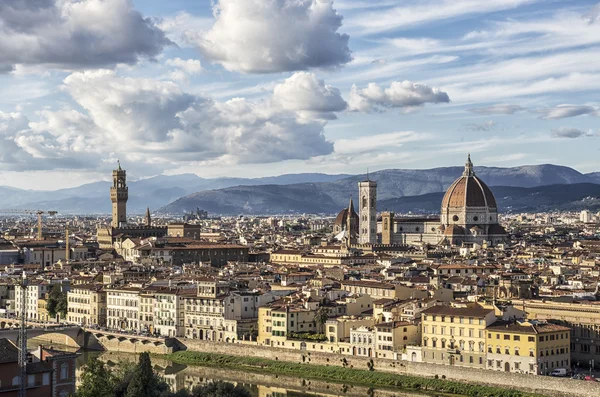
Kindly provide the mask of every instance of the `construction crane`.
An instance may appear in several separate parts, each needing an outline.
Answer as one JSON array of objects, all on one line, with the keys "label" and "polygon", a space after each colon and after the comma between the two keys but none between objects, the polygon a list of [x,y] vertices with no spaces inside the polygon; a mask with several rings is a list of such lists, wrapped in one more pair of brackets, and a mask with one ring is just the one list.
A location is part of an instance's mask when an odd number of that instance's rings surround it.
[{"label": "construction crane", "polygon": [[41,210],[26,210],[28,209],[22,210],[13,209],[1,210],[0,208],[0,213],[5,214],[30,214],[37,215],[37,240],[43,240],[42,229],[42,215],[47,214],[51,216],[55,215],[59,212],[55,211]]},{"label": "construction crane", "polygon": [[23,270],[21,282],[19,284],[21,288],[19,292],[21,294],[20,321],[20,326],[18,336],[19,337],[18,344],[19,353],[18,362],[20,369],[20,382],[19,397],[26,397],[27,379],[27,326],[26,322],[27,310],[27,293],[28,281],[25,272]]}]

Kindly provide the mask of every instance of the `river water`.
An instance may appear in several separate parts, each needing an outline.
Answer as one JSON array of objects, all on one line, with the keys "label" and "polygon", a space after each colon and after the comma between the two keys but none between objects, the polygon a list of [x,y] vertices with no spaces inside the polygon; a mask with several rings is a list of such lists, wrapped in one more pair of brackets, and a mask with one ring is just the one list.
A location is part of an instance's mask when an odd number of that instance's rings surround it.
[{"label": "river water", "polygon": [[[152,362],[156,371],[161,375],[174,391],[184,388],[191,389],[195,386],[207,384],[212,381],[224,381],[243,386],[250,392],[253,397],[331,397],[335,396],[358,397],[364,397],[368,396],[379,397],[405,396],[410,397],[424,397],[423,394],[410,393],[399,390],[371,390],[366,387],[352,386],[322,381],[256,373],[226,369],[211,368],[196,366],[190,366],[174,363],[168,360],[153,357]],[[80,355],[77,360],[76,375],[80,376],[82,367],[90,356],[96,356],[111,366],[116,366],[124,362],[137,362],[138,356],[134,354],[115,352],[79,351]],[[74,351],[73,347],[53,346],[61,350]],[[31,343],[30,348],[35,347],[35,343]]]}]

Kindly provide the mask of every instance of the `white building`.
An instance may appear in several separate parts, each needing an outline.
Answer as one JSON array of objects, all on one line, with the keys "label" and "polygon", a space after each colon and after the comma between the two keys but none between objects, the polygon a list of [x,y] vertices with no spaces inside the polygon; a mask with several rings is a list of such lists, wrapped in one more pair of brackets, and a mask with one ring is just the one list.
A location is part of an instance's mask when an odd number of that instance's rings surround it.
[{"label": "white building", "polygon": [[117,329],[139,331],[140,327],[139,315],[141,287],[129,286],[128,287],[114,288],[107,289],[107,324],[108,328]]}]

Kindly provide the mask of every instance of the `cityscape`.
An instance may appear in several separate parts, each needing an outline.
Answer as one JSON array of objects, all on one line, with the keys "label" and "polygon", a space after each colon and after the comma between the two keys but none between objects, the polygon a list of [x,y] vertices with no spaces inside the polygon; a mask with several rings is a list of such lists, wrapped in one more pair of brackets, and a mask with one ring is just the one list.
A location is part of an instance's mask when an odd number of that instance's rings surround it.
[{"label": "cityscape", "polygon": [[600,173],[597,161],[599,68],[595,58],[600,41],[600,5],[594,2],[494,1],[218,0],[208,2],[137,0],[10,0],[0,5],[0,233],[0,397],[262,397],[444,395],[479,397],[527,397],[598,396],[600,391]]}]

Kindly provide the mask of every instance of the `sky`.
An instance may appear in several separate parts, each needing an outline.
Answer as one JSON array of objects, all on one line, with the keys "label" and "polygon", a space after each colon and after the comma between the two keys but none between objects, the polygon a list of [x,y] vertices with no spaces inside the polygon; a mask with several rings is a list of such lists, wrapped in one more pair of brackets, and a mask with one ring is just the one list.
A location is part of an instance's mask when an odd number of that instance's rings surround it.
[{"label": "sky", "polygon": [[194,173],[202,177],[255,177],[304,172],[353,173],[392,168],[427,168],[462,165],[469,152],[475,165],[506,167],[548,163],[569,166],[583,172],[599,171],[600,103],[600,5],[597,1],[571,0],[29,0],[1,0],[0,9],[0,185],[30,189],[49,190],[107,179],[119,160],[132,180],[163,174]]}]

